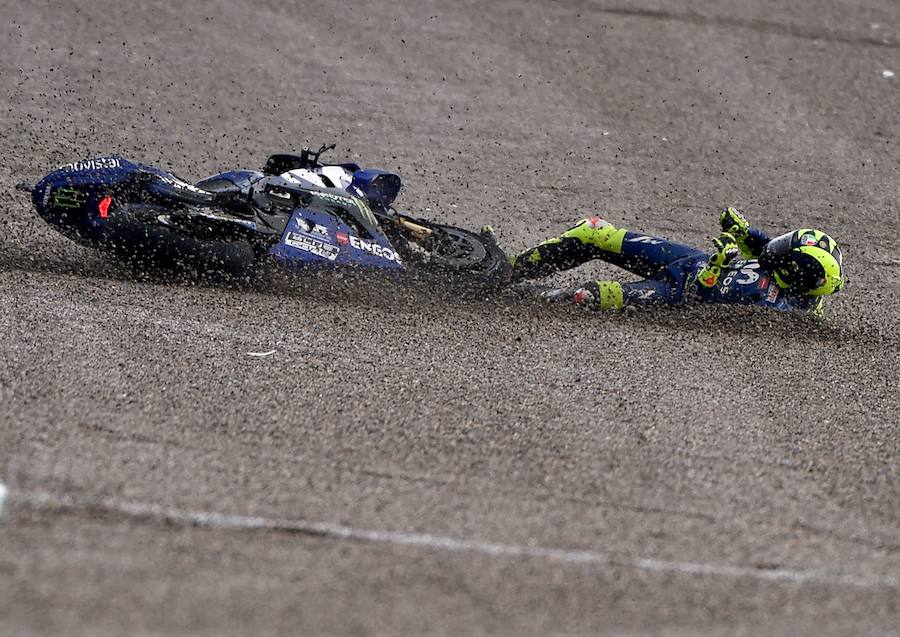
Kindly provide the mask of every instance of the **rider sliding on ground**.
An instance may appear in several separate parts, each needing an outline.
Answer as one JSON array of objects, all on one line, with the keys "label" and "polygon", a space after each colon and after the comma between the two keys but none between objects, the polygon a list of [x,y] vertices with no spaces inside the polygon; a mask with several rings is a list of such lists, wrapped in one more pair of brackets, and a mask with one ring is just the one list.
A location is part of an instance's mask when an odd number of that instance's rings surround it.
[{"label": "rider sliding on ground", "polygon": [[825,233],[811,229],[799,229],[771,239],[765,232],[751,227],[739,211],[730,206],[720,214],[721,233],[713,242],[716,251],[712,254],[660,238],[619,229],[600,217],[585,219],[569,230],[517,255],[512,261],[514,280],[533,279],[572,268],[594,259],[599,259],[646,278],[635,282],[608,280],[590,281],[568,288],[553,290],[545,295],[550,301],[568,301],[592,309],[618,309],[631,306],[663,305],[678,306],[694,302],[756,305],[783,311],[800,310],[821,318],[824,310],[824,297],[840,290],[843,286],[842,255],[837,243]]}]

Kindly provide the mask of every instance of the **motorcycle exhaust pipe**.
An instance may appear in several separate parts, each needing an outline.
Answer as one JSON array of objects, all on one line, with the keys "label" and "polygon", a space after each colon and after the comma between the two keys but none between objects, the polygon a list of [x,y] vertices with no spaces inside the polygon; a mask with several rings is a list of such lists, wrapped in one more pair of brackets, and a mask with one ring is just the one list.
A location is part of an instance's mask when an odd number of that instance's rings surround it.
[{"label": "motorcycle exhaust pipe", "polygon": [[397,223],[411,232],[422,236],[423,237],[428,237],[432,235],[433,231],[426,227],[403,218],[399,218]]}]

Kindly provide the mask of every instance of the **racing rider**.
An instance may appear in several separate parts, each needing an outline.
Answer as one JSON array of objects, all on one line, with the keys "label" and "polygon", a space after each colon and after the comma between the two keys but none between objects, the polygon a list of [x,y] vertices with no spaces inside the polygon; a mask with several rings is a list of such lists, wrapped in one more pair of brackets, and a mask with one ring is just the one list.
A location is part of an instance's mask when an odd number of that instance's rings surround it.
[{"label": "racing rider", "polygon": [[521,253],[512,259],[514,280],[533,279],[572,268],[593,259],[602,260],[646,278],[635,282],[608,280],[591,281],[569,288],[552,290],[543,296],[554,301],[569,301],[593,309],[620,309],[627,306],[667,305],[674,306],[695,302],[757,305],[783,311],[800,310],[821,318],[824,311],[824,297],[840,290],[843,286],[842,255],[837,243],[827,234],[813,229],[799,229],[771,239],[764,231],[750,227],[743,214],[729,206],[720,215],[721,234],[712,242],[715,250],[712,254],[660,238],[619,229],[600,217],[585,219],[569,230]]}]

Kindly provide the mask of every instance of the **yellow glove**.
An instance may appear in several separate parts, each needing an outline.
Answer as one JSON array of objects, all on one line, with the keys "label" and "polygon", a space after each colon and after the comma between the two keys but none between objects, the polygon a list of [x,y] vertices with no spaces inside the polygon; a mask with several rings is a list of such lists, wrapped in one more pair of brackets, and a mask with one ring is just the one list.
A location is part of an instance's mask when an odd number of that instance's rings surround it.
[{"label": "yellow glove", "polygon": [[823,321],[825,314],[824,301],[824,297],[818,296],[816,301],[814,305],[808,310],[808,315],[812,317],[815,321]]},{"label": "yellow glove", "polygon": [[746,242],[750,235],[750,226],[743,214],[737,209],[733,207],[727,207],[720,212],[719,222],[722,232],[730,234],[734,237],[743,257],[749,259],[756,256],[753,251],[748,246]]},{"label": "yellow glove", "polygon": [[749,225],[745,217],[740,211],[733,207],[728,207],[721,211],[719,222],[722,232],[731,234],[737,241],[746,236],[749,230]]},{"label": "yellow glove", "polygon": [[721,272],[721,268],[737,257],[741,254],[740,250],[733,235],[724,232],[712,241],[713,245],[716,249],[715,253],[711,255],[706,265],[698,273],[698,282],[705,287],[709,288],[714,287],[717,283]]}]

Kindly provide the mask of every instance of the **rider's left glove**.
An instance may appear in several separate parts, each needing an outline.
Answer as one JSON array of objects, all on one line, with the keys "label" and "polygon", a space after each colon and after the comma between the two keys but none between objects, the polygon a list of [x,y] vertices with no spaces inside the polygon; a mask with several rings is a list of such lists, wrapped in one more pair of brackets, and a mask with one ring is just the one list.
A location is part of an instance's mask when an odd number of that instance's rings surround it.
[{"label": "rider's left glove", "polygon": [[719,222],[722,232],[730,234],[734,238],[739,241],[747,235],[749,231],[749,224],[744,216],[740,211],[733,207],[727,207],[721,211]]},{"label": "rider's left glove", "polygon": [[724,232],[712,241],[716,251],[709,259],[706,265],[698,272],[698,282],[705,287],[711,288],[717,284],[722,268],[736,258],[740,256],[741,252],[733,235]]},{"label": "rider's left glove", "polygon": [[722,232],[728,233],[734,237],[743,257],[749,259],[759,255],[754,250],[747,242],[752,239],[750,226],[744,215],[737,209],[733,207],[727,207],[720,212],[719,223]]},{"label": "rider's left glove", "polygon": [[825,313],[824,304],[824,296],[817,296],[815,302],[808,311],[808,315],[812,317],[815,321],[820,321],[824,320]]}]

